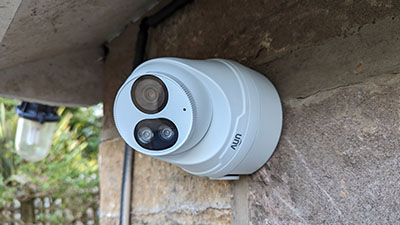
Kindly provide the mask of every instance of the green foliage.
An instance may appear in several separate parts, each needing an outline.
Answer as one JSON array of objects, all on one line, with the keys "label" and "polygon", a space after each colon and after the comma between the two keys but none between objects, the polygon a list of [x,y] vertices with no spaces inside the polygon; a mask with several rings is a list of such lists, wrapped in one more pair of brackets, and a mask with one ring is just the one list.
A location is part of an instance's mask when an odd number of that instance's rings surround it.
[{"label": "green foliage", "polygon": [[15,154],[10,150],[14,148],[14,136],[16,128],[17,121],[17,117],[15,116],[14,109],[16,103],[11,100],[4,100],[0,102],[0,161],[0,176],[1,174],[0,180],[7,179],[12,175],[12,173],[15,169],[15,164],[21,161],[15,158]]},{"label": "green foliage", "polygon": [[[97,112],[101,110],[101,106],[97,106],[88,108],[59,108],[58,112],[61,118],[57,126],[57,130],[53,137],[52,147],[47,157],[39,162],[28,162],[21,159],[15,152],[14,143],[14,139],[17,121],[17,117],[14,113],[15,106],[17,102],[10,100],[0,99],[0,209],[10,207],[15,199],[21,202],[40,197],[49,197],[53,199],[63,199],[60,207],[70,210],[72,215],[82,214],[89,207],[97,207],[98,202],[99,180],[98,176],[97,151],[99,143],[99,138],[101,126],[101,116]],[[69,224],[73,218],[66,217],[60,210],[55,212],[46,219],[52,223]],[[39,218],[45,216],[39,214]]]},{"label": "green foliage", "polygon": [[84,156],[93,159],[97,159],[97,155],[98,147],[100,139],[99,138],[101,129],[100,129],[102,121],[101,120],[101,116],[98,112],[102,110],[101,105],[97,105],[89,108],[67,108],[63,111],[62,116],[69,114],[73,115],[72,116],[69,122],[69,127],[77,132],[77,138],[80,139],[84,138],[87,144],[83,151]]}]

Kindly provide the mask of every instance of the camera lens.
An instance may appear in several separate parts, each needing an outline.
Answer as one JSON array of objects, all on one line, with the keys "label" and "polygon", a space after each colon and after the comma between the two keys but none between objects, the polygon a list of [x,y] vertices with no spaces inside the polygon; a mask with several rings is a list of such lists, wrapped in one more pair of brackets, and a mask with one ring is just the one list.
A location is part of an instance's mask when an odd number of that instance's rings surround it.
[{"label": "camera lens", "polygon": [[159,97],[159,95],[157,91],[152,87],[148,87],[145,91],[144,89],[144,99],[145,97],[146,101],[151,102],[156,102]]},{"label": "camera lens", "polygon": [[138,130],[137,135],[137,136],[140,142],[144,143],[142,144],[146,144],[150,143],[154,135],[151,129],[147,127],[142,127]]},{"label": "camera lens", "polygon": [[169,126],[163,125],[159,127],[159,134],[161,138],[167,141],[172,139],[173,138],[175,134],[173,130]]},{"label": "camera lens", "polygon": [[155,76],[151,75],[145,75],[138,78],[134,83],[131,90],[131,94],[132,100],[135,106],[140,110],[145,113],[152,114],[160,112],[165,106],[167,102],[168,98],[168,92],[166,87],[164,83],[160,79]]}]

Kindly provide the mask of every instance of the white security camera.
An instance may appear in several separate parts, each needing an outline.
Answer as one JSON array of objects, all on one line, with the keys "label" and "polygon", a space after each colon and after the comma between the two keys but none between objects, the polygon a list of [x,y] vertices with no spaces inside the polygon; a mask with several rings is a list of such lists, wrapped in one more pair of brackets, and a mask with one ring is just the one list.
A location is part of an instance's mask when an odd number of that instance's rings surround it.
[{"label": "white security camera", "polygon": [[114,119],[119,133],[129,146],[142,153],[173,164],[192,174],[213,179],[238,179],[240,174],[251,174],[264,165],[274,151],[279,140],[282,127],[282,109],[279,95],[270,81],[265,77],[257,72],[232,61],[220,59],[198,60],[192,60],[173,58],[159,58],[144,62],[135,69],[120,89],[116,97],[114,105]]}]

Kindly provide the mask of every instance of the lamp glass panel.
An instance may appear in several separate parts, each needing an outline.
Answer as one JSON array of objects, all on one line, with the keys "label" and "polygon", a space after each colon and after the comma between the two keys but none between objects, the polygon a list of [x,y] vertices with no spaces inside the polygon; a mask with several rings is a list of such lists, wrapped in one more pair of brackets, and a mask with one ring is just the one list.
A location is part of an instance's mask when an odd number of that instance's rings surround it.
[{"label": "lamp glass panel", "polygon": [[17,127],[15,145],[17,154],[26,160],[31,161],[38,161],[46,157],[50,149],[53,135],[55,131],[56,126],[57,122],[49,122],[41,124],[41,123],[23,118],[19,118]]}]

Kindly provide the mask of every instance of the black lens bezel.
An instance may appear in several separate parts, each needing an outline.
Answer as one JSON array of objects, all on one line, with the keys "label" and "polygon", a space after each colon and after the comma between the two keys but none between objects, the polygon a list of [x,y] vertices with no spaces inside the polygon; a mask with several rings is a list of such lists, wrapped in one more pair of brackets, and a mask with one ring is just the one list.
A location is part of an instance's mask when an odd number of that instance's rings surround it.
[{"label": "black lens bezel", "polygon": [[[137,108],[141,111],[147,114],[153,114],[161,112],[165,107],[168,101],[169,94],[165,84],[164,83],[161,79],[155,76],[150,74],[146,74],[136,79],[136,80],[132,86],[131,91],[131,97],[132,101]],[[156,109],[152,110],[147,109],[142,106],[137,99],[137,96],[135,95],[135,91],[140,83],[144,80],[148,79],[152,80],[158,83],[161,87],[165,97],[161,103]]]},{"label": "black lens bezel", "polygon": [[[179,136],[178,130],[175,124],[171,121],[165,118],[158,118],[154,119],[146,119],[141,121],[135,126],[134,133],[134,137],[137,143],[142,147],[148,150],[156,151],[160,151],[165,150],[171,147],[176,144],[177,141]],[[143,127],[147,127],[151,129],[154,134],[153,139],[149,143],[145,143],[141,142],[137,134],[140,128],[142,128]],[[163,125],[165,125],[171,128],[175,135],[174,136],[171,140],[166,140],[161,138],[158,132],[160,132],[159,127]]]}]

